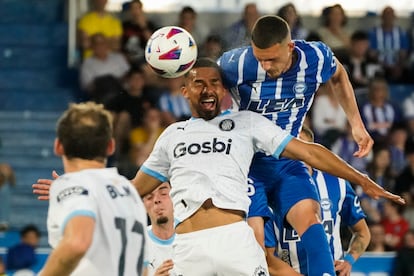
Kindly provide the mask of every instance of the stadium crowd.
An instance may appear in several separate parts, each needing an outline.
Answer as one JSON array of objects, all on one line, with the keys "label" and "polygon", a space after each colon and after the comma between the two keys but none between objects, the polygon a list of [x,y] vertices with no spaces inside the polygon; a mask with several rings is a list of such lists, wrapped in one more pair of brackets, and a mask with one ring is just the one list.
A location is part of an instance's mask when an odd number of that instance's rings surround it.
[{"label": "stadium crowd", "polygon": [[[315,141],[324,145],[353,166],[363,172],[387,190],[403,196],[407,203],[403,206],[384,200],[373,200],[358,187],[354,187],[361,203],[372,238],[366,251],[378,252],[393,251],[403,252],[413,247],[414,211],[414,91],[400,103],[393,102],[391,86],[397,84],[409,85],[414,83],[414,28],[406,30],[396,24],[397,15],[391,7],[385,7],[380,15],[381,23],[371,29],[359,29],[349,30],[346,13],[339,3],[321,10],[321,26],[317,31],[308,29],[301,23],[301,19],[293,4],[288,4],[273,12],[287,21],[290,27],[292,39],[319,40],[327,44],[346,69],[356,95],[361,116],[369,133],[374,140],[374,146],[371,154],[363,158],[356,158],[353,154],[358,146],[353,140],[345,114],[336,98],[322,90],[318,92],[305,123],[315,134]],[[149,19],[140,0],[132,0],[124,5],[121,14],[114,15],[106,10],[106,0],[93,0],[91,10],[78,20],[78,47],[82,57],[79,69],[79,84],[83,92],[84,100],[92,100],[103,104],[114,116],[114,135],[116,139],[116,152],[111,156],[109,165],[116,166],[121,174],[131,179],[149,155],[159,135],[172,123],[188,119],[192,115],[187,102],[180,92],[185,78],[163,79],[154,74],[145,62],[144,51],[147,40],[156,29],[162,26]],[[252,26],[262,14],[254,3],[248,3],[239,21],[224,28],[219,32],[197,23],[197,11],[191,6],[183,7],[176,21],[171,23],[187,30],[193,35],[199,48],[199,57],[208,57],[215,60],[229,49],[249,44]],[[342,230],[344,249],[350,242],[350,233],[345,226]],[[398,254],[400,263],[408,262],[405,254]]]},{"label": "stadium crowd", "polygon": [[[320,40],[327,44],[345,67],[356,94],[362,118],[375,143],[372,153],[366,158],[355,158],[353,154],[357,146],[352,139],[346,117],[337,100],[328,93],[319,92],[305,124],[315,132],[315,141],[324,145],[355,167],[366,173],[385,188],[403,196],[407,202],[406,206],[397,206],[381,200],[372,200],[360,190],[356,190],[373,236],[368,251],[389,250],[400,250],[404,245],[404,235],[414,228],[414,92],[404,98],[403,103],[394,103],[390,88],[394,84],[410,84],[414,82],[414,26],[407,30],[398,25],[397,16],[392,7],[384,7],[379,17],[380,24],[372,28],[350,29],[347,25],[347,15],[339,3],[321,10],[321,27],[317,30],[309,30],[302,24],[301,19],[293,4],[287,4],[274,13],[285,19],[290,26],[292,39]],[[132,178],[142,163],[148,156],[158,136],[171,123],[190,118],[189,106],[179,91],[184,79],[161,79],[153,73],[144,60],[144,48],[149,37],[160,25],[148,19],[143,4],[138,0],[126,2],[120,15],[113,15],[105,10],[106,0],[95,0],[91,11],[80,18],[78,26],[79,50],[84,53],[80,70],[80,78],[85,97],[102,103],[115,114],[115,135],[117,139],[117,152],[111,159],[111,164],[117,166],[122,175]],[[176,21],[170,24],[183,27],[193,35],[199,47],[199,56],[216,59],[226,50],[250,43],[250,34],[253,24],[262,14],[254,3],[248,3],[239,20],[217,32],[197,23],[197,11],[189,6],[183,8]]]}]

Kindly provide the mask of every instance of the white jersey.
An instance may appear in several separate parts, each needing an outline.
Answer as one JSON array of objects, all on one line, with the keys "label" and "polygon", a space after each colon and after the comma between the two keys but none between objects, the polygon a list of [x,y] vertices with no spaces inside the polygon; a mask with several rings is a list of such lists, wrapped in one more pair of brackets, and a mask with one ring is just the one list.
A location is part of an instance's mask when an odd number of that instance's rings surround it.
[{"label": "white jersey", "polygon": [[107,275],[142,275],[143,262],[147,260],[145,251],[147,217],[144,205],[136,190],[128,180],[118,174],[116,168],[107,168],[103,169],[89,169],[63,175],[56,179],[50,189],[50,199],[47,223],[49,240],[50,245],[55,248],[61,240],[66,224],[75,216],[88,216],[94,218],[96,224],[94,230],[93,241],[85,256],[71,275],[86,275],[90,276]]},{"label": "white jersey", "polygon": [[148,237],[149,237],[147,245],[148,245],[148,261],[146,265],[148,269],[148,276],[153,276],[157,268],[165,261],[169,259],[173,259],[173,243],[175,238],[175,234],[170,238],[166,240],[160,239],[152,232],[152,228],[151,224],[148,228]]},{"label": "white jersey", "polygon": [[167,128],[158,139],[150,156],[141,168],[142,171],[163,181],[169,180],[171,184],[171,195],[174,206],[175,218],[180,222],[184,220],[196,212],[207,199],[211,198],[214,205],[219,208],[245,211],[247,215],[250,200],[247,194],[247,175],[252,158],[255,152],[263,152],[278,158],[288,142],[293,138],[289,133],[276,126],[261,115],[248,111],[233,112],[225,111],[219,116],[209,121],[199,118],[192,118],[186,121],[174,123]]}]

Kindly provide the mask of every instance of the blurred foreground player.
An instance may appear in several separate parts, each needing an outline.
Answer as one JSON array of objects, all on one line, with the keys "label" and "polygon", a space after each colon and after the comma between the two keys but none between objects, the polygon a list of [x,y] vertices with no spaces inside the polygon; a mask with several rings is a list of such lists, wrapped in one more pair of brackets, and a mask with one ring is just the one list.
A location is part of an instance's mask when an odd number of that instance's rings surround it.
[{"label": "blurred foreground player", "polygon": [[72,104],[59,120],[57,127],[57,136],[54,146],[55,153],[62,158],[65,173],[56,179],[50,189],[49,209],[47,222],[50,245],[54,248],[40,274],[41,276],[84,275],[143,275],[143,268],[145,248],[147,218],[144,205],[136,190],[127,179],[120,175],[115,168],[105,168],[107,156],[111,155],[114,151],[114,141],[112,137],[112,117],[102,106],[94,103],[90,102],[81,104]]}]

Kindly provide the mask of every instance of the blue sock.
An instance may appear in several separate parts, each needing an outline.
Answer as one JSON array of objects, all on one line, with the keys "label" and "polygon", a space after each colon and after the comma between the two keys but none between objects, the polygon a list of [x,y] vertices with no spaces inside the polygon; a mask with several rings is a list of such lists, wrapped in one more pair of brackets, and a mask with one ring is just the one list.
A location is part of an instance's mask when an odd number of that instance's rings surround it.
[{"label": "blue sock", "polygon": [[307,253],[308,276],[334,276],[335,274],[333,258],[331,252],[322,224],[313,224],[305,231],[301,237],[301,240],[304,246]]}]

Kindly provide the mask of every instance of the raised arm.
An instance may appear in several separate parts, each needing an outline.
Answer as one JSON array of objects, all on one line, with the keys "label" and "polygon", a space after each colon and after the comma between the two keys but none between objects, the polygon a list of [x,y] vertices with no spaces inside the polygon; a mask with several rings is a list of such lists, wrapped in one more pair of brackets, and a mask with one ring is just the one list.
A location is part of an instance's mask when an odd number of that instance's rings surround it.
[{"label": "raised arm", "polygon": [[348,77],[348,75],[342,64],[336,59],[337,69],[335,73],[327,83],[325,83],[324,88],[328,89],[328,93],[333,93],[337,99],[346,114],[347,118],[352,129],[352,134],[354,139],[359,146],[359,150],[353,154],[355,155],[353,156],[362,157],[366,156],[371,150],[374,142],[367,131],[362,120],[357,104],[354,91]]},{"label": "raised arm", "polygon": [[150,175],[145,173],[141,170],[139,170],[136,175],[134,179],[131,180],[133,185],[135,186],[138,191],[138,192],[142,198],[143,197],[147,194],[151,192],[161,184],[162,184],[162,181]]},{"label": "raised arm", "polygon": [[381,197],[387,198],[400,204],[405,204],[404,199],[385,190],[364,174],[360,172],[348,164],[342,159],[320,144],[304,142],[298,139],[294,138],[287,145],[281,155],[288,158],[301,160],[313,167],[349,181],[350,182],[361,186],[366,194],[375,199],[379,199]]}]

